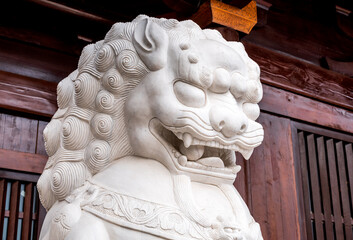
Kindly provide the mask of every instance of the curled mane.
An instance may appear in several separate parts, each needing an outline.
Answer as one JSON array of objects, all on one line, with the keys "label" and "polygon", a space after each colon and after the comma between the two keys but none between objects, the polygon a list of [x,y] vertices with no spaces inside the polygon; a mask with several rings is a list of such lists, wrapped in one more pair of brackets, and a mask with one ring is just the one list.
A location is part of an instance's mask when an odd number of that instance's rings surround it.
[{"label": "curled mane", "polygon": [[[48,211],[57,200],[63,200],[88,179],[99,172],[114,160],[129,155],[134,155],[125,129],[124,114],[124,108],[125,102],[130,93],[144,78],[151,71],[144,63],[136,51],[133,42],[133,33],[138,23],[147,16],[141,15],[130,23],[118,23],[114,24],[103,40],[85,47],[82,52],[77,69],[59,83],[57,89],[57,97],[58,109],[44,131],[45,148],[49,157],[43,173],[38,182],[38,189],[41,202]],[[223,43],[237,50],[244,60],[248,62],[250,74],[253,68],[259,68],[247,56],[244,49],[240,43],[227,43],[216,30],[201,30],[193,21],[183,21],[149,18],[165,30],[169,38],[169,43],[178,46],[193,39],[212,39]],[[259,78],[256,74],[248,78]],[[188,34],[184,33],[186,28]]]}]

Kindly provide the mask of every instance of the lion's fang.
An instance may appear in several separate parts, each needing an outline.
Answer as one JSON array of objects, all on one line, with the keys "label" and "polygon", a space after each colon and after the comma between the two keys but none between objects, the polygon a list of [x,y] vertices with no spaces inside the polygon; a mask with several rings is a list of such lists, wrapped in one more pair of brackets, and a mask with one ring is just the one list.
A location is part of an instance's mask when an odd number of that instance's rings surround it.
[{"label": "lion's fang", "polygon": [[192,138],[191,134],[187,133],[184,133],[183,135],[183,139],[184,145],[186,148],[190,147],[190,146],[192,142]]}]

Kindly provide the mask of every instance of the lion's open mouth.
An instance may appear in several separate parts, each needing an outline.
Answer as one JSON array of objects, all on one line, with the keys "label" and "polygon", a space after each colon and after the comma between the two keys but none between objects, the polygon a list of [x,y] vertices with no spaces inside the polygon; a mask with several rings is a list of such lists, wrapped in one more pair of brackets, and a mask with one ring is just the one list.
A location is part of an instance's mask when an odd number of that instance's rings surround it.
[{"label": "lion's open mouth", "polygon": [[241,152],[244,157],[247,158],[251,155],[252,150],[248,151],[242,148],[242,142],[227,142],[218,137],[206,137],[199,133],[194,129],[189,126],[179,127],[174,127],[166,126],[157,119],[152,119],[150,123],[151,124],[150,128],[153,134],[158,138],[170,154],[176,164],[185,171],[184,168],[196,170],[201,173],[206,173],[204,172],[234,176],[239,172],[241,168],[236,162],[235,151]]},{"label": "lion's open mouth", "polygon": [[171,142],[174,148],[172,151],[175,157],[177,158],[180,165],[192,168],[201,169],[218,172],[225,173],[231,173],[236,174],[240,170],[240,166],[237,166],[235,163],[236,158],[233,150],[228,149],[216,141],[204,141],[197,138],[186,132],[185,133],[169,131],[166,127],[165,130],[173,133],[178,139]]}]

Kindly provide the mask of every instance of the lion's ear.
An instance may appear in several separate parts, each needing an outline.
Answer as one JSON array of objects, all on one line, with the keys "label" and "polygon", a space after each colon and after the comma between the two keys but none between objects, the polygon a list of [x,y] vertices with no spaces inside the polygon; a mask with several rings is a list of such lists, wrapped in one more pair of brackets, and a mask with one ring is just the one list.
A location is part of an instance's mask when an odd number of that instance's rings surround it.
[{"label": "lion's ear", "polygon": [[164,67],[167,61],[168,36],[165,31],[159,26],[155,23],[151,21],[147,18],[145,18],[137,25],[133,35],[132,41],[137,52],[140,57],[147,67],[152,71],[156,71]]}]

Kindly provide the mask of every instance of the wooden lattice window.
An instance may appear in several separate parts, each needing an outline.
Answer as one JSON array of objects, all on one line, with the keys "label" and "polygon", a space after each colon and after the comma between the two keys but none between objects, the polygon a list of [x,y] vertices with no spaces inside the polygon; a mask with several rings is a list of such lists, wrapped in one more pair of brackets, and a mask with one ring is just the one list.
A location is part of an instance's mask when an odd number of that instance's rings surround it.
[{"label": "wooden lattice window", "polygon": [[46,211],[40,206],[36,186],[36,182],[39,176],[37,175],[15,172],[0,170],[0,232],[2,239],[38,239],[40,227]]},{"label": "wooden lattice window", "polygon": [[303,221],[303,226],[302,237],[305,239],[329,240],[334,239],[353,239],[353,203],[353,159],[352,146],[353,138],[352,136],[312,127],[306,126],[302,124],[295,124],[297,150],[297,173],[299,200],[301,203],[300,217]]}]

